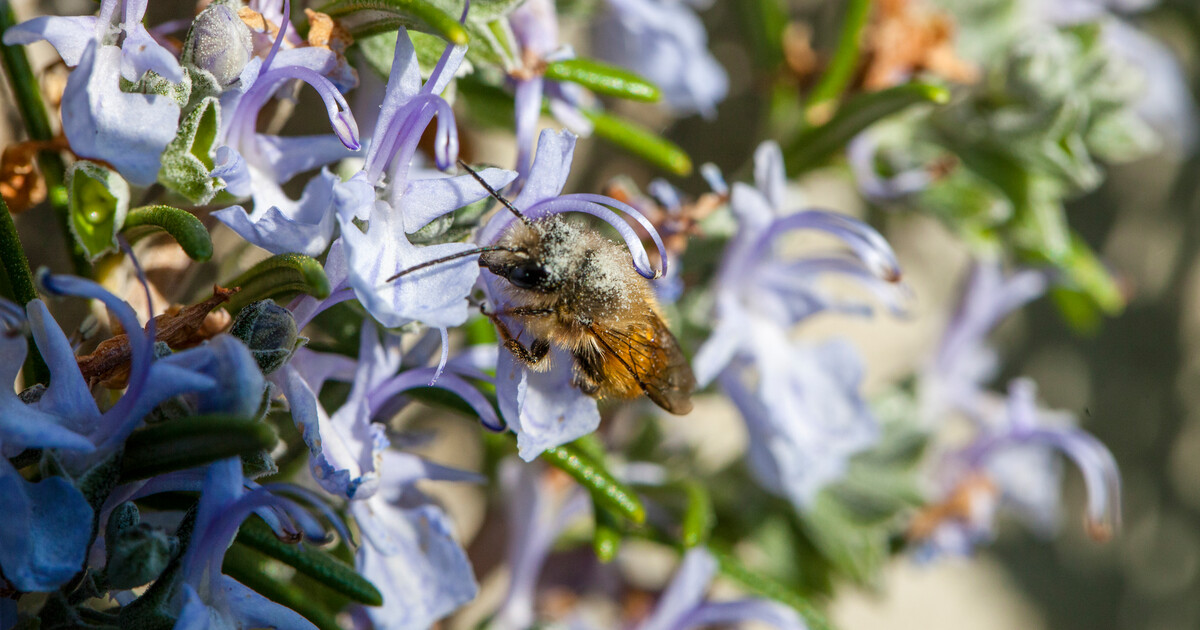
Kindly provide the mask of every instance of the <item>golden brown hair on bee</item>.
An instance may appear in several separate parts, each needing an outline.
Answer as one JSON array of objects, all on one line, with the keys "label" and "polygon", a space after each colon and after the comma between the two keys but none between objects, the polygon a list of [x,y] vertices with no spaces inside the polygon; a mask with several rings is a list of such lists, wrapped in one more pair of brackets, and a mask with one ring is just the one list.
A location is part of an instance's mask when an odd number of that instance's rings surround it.
[{"label": "golden brown hair on bee", "polygon": [[[550,346],[560,347],[575,357],[574,382],[584,393],[596,397],[628,398],[643,393],[662,408],[674,414],[688,414],[696,382],[690,366],[665,323],[648,281],[636,272],[627,249],[593,231],[553,216],[531,221],[514,221],[492,250],[482,253],[478,263],[507,281],[508,308],[500,313],[489,313],[509,351],[533,370],[547,370]],[[532,338],[528,348],[512,335],[500,315],[516,320]]]}]

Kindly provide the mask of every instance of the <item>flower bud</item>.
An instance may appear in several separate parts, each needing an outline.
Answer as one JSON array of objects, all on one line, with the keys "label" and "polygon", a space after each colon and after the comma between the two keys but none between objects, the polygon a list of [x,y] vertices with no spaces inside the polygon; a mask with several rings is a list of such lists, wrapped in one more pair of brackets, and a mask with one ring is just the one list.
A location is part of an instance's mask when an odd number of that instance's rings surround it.
[{"label": "flower bud", "polygon": [[140,516],[135,505],[128,502],[117,507],[111,514],[106,527],[106,543],[107,561],[105,573],[108,588],[127,589],[143,585],[157,578],[165,568],[178,549],[178,539],[157,528],[140,523]]},{"label": "flower bud", "polygon": [[211,73],[223,87],[237,80],[242,70],[251,58],[252,44],[250,32],[234,10],[224,4],[214,2],[196,17],[186,43],[184,57],[186,63]]},{"label": "flower bud", "polygon": [[264,374],[269,374],[285,364],[302,340],[298,333],[297,325],[290,311],[277,305],[270,298],[249,304],[239,312],[232,325],[230,334],[244,342]]}]

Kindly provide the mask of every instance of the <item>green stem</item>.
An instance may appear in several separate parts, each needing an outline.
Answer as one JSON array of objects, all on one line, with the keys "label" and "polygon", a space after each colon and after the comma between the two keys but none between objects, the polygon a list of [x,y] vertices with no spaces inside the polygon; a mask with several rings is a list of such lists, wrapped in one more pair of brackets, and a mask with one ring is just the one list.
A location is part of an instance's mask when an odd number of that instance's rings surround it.
[{"label": "green stem", "polygon": [[[12,217],[4,200],[0,197],[0,260],[8,279],[15,300],[23,305],[37,298],[31,271]],[[49,382],[49,371],[32,338],[28,340],[29,350],[25,363],[25,385]]]},{"label": "green stem", "polygon": [[[27,133],[33,141],[49,141],[53,139],[53,132],[37,81],[23,46],[17,45],[10,46],[0,45],[0,60],[3,64]],[[66,170],[63,160],[57,152],[44,151],[39,154],[38,163],[48,191],[48,200],[59,224],[60,232],[68,245],[74,270],[77,275],[90,276],[91,266],[82,250],[72,237],[69,228],[69,213],[64,183]],[[16,24],[16,18],[10,1],[0,0],[0,38],[12,26]]]},{"label": "green stem", "polygon": [[837,47],[828,67],[819,82],[811,92],[805,114],[813,113],[814,109],[839,98],[852,79],[857,67],[861,50],[861,35],[870,14],[871,0],[848,0]]}]

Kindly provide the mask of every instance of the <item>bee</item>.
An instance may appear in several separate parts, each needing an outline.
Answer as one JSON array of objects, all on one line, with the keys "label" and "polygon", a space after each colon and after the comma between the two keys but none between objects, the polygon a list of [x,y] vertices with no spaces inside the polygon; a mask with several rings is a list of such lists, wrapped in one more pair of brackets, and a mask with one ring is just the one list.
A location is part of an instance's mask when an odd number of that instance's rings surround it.
[{"label": "bee", "polygon": [[[628,248],[601,236],[598,232],[568,222],[555,215],[534,219],[527,217],[487,184],[474,170],[459,162],[492,196],[518,217],[494,245],[477,248],[417,265],[399,272],[389,280],[453,258],[479,254],[478,264],[506,281],[507,308],[496,311],[480,309],[494,324],[506,350],[531,370],[549,370],[551,347],[563,349],[573,357],[573,383],[582,393],[597,398],[631,398],[643,393],[664,410],[679,415],[690,413],[696,382],[691,367],[669,329],[648,280],[636,272]],[[523,332],[533,337],[527,346],[512,332],[505,318],[519,323]]]}]

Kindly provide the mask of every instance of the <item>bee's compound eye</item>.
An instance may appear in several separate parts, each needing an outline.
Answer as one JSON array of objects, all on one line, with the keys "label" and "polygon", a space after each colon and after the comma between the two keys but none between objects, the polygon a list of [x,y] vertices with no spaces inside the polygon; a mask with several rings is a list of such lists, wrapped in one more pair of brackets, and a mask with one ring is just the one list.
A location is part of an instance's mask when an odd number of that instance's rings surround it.
[{"label": "bee's compound eye", "polygon": [[523,265],[512,268],[507,277],[512,284],[520,288],[534,290],[538,289],[543,287],[547,279],[547,273],[545,269],[538,265]]}]

